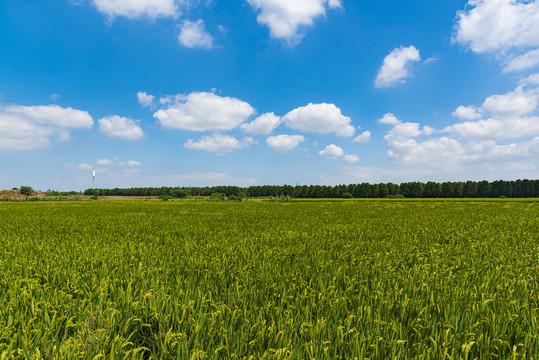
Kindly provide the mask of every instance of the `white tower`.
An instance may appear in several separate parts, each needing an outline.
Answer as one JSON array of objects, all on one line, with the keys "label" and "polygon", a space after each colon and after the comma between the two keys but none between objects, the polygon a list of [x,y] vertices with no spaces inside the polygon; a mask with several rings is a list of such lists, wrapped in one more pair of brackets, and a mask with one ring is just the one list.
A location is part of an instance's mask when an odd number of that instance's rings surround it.
[{"label": "white tower", "polygon": [[92,173],[93,177],[92,186],[92,190],[95,186],[95,177],[96,171],[95,173],[95,168],[94,168]]}]

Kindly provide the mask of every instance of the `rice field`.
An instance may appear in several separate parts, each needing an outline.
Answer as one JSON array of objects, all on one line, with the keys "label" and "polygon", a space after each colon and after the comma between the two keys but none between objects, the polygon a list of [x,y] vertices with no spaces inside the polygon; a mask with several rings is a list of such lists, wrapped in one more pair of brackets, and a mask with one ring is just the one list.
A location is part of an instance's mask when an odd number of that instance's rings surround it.
[{"label": "rice field", "polygon": [[0,203],[0,359],[480,359],[539,359],[539,201],[399,201],[324,201],[277,203],[248,201],[237,203],[136,201]]}]

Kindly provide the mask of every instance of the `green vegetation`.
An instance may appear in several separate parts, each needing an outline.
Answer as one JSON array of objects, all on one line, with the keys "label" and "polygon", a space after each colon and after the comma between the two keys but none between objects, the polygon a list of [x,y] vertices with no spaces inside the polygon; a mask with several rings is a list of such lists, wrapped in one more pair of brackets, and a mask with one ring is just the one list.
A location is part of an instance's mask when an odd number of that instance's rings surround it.
[{"label": "green vegetation", "polygon": [[[298,185],[294,186],[286,185],[272,185],[252,186],[245,188],[233,186],[195,187],[177,187],[113,189],[100,189],[101,195],[128,196],[153,196],[168,195],[175,196],[173,192],[182,191],[191,196],[209,196],[214,193],[222,193],[226,196],[234,195],[240,197],[273,197],[281,195],[287,195],[293,198],[349,198],[349,194],[356,198],[384,198],[388,196],[400,195],[406,198],[498,198],[502,196],[509,198],[530,198],[539,197],[539,180],[522,179],[524,180],[509,181],[501,180],[491,182],[487,181],[446,182],[440,183],[430,181],[425,183],[419,182],[409,182],[399,184],[389,183],[371,184],[367,183],[331,186],[319,185]],[[84,194],[92,195],[97,189],[87,189]]]},{"label": "green vegetation", "polygon": [[27,197],[32,195],[33,191],[34,191],[32,187],[28,186],[21,186],[19,189],[20,194],[24,195],[28,196]]},{"label": "green vegetation", "polygon": [[539,358],[539,221],[539,202],[492,199],[488,201],[412,201],[408,200],[277,202],[102,201],[92,202],[2,202],[0,208],[0,359],[100,359],[202,359],[444,359],[503,359]]}]

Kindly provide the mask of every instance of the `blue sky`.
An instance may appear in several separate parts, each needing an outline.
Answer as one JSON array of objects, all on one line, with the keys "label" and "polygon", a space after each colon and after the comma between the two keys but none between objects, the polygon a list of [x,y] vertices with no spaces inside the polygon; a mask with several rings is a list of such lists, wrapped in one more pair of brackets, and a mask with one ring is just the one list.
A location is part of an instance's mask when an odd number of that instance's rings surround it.
[{"label": "blue sky", "polygon": [[273,184],[334,184],[367,182],[444,181],[539,178],[539,3],[535,1],[500,0],[441,1],[257,0],[5,0],[0,3],[0,189],[28,185],[38,189],[81,190],[91,187],[91,171],[96,169],[96,187],[240,185]]}]

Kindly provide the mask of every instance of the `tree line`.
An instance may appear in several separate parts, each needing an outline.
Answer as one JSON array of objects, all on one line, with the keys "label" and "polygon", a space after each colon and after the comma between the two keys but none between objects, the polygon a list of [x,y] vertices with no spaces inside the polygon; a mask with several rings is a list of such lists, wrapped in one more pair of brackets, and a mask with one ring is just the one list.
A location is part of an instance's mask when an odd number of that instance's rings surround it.
[{"label": "tree line", "polygon": [[514,198],[522,198],[539,197],[539,180],[524,180],[509,181],[501,180],[491,182],[487,181],[445,182],[407,182],[399,184],[387,183],[372,184],[367,183],[331,186],[321,185],[266,185],[245,187],[231,186],[196,187],[158,187],[99,189],[88,189],[84,191],[84,195],[125,196],[155,196],[168,195],[176,197],[195,196],[210,196],[214,193],[221,193],[227,196],[250,197],[273,197],[282,195],[294,198],[378,198],[393,197],[416,198],[497,198],[501,197]]}]

